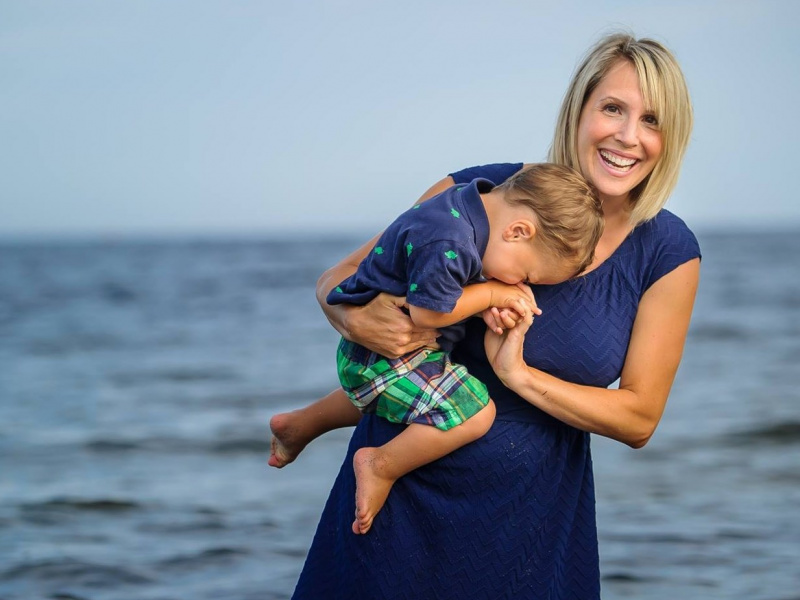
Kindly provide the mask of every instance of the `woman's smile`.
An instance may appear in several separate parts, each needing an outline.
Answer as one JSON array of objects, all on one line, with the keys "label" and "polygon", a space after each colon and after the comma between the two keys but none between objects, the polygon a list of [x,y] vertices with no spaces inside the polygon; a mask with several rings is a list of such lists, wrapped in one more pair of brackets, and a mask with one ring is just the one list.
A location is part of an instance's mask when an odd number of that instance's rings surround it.
[{"label": "woman's smile", "polygon": [[599,152],[601,158],[605,165],[614,171],[619,171],[625,173],[629,172],[637,162],[638,158],[627,157],[609,150],[601,149]]}]

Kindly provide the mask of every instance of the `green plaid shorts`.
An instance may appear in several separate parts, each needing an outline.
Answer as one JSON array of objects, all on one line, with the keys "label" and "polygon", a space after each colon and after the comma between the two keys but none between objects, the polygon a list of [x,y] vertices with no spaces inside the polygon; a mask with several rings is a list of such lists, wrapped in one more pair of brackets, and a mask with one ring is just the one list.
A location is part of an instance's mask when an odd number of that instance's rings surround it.
[{"label": "green plaid shorts", "polygon": [[337,367],[341,384],[355,406],[365,413],[373,412],[389,421],[397,423],[416,423],[432,425],[442,430],[447,430],[462,423],[484,408],[489,402],[489,394],[485,385],[469,373],[463,365],[452,363],[448,353],[438,350],[422,349],[395,359],[390,359],[342,338],[337,351]]}]

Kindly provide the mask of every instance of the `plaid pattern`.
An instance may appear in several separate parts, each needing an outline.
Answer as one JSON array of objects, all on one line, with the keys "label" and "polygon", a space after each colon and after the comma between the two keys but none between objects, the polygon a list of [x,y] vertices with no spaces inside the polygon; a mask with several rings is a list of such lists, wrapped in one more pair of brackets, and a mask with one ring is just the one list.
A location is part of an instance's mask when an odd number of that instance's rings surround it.
[{"label": "plaid pattern", "polygon": [[394,423],[417,423],[431,425],[445,431],[462,423],[488,405],[489,395],[486,386],[468,372],[464,366],[450,362],[448,353],[437,350],[422,349],[396,359],[389,359],[342,338],[337,351],[337,364],[340,382],[353,403],[363,412],[372,412]]}]

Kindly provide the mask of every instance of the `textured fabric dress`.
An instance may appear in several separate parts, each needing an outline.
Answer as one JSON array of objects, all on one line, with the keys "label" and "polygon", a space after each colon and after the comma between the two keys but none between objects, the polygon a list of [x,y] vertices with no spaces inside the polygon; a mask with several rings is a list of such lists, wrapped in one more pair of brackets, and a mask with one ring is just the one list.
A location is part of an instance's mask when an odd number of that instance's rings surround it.
[{"label": "textured fabric dress", "polygon": [[[600,593],[594,490],[589,434],[563,424],[519,398],[500,383],[487,361],[483,347],[485,325],[478,318],[468,321],[466,338],[453,350],[453,357],[487,385],[498,410],[495,423],[484,437],[398,480],[367,535],[353,535],[355,481],[352,466],[353,453],[360,447],[381,445],[399,433],[403,426],[366,414],[354,431],[347,454],[327,502],[294,594],[294,600],[493,600],[596,599]],[[701,253],[695,237],[681,220],[664,209],[655,218],[635,228],[615,252],[594,271],[559,285],[532,287],[542,312],[525,337],[524,356],[526,363],[562,379],[580,384],[607,387],[620,376],[640,298],[653,282]],[[523,166],[519,163],[481,166],[451,174],[459,184],[481,176],[500,184]]]}]

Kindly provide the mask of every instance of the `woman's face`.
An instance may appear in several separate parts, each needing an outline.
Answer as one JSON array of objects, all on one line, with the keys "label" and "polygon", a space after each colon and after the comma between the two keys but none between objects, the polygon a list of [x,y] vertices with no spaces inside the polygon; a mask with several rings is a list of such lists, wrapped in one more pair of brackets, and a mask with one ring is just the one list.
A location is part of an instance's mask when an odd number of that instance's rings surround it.
[{"label": "woman's face", "polygon": [[616,63],[607,73],[590,95],[581,112],[577,138],[579,165],[581,172],[597,189],[602,199],[625,198],[653,170],[662,152],[662,137],[657,118],[647,110],[640,90],[638,76],[634,67],[629,61],[623,59]]}]

